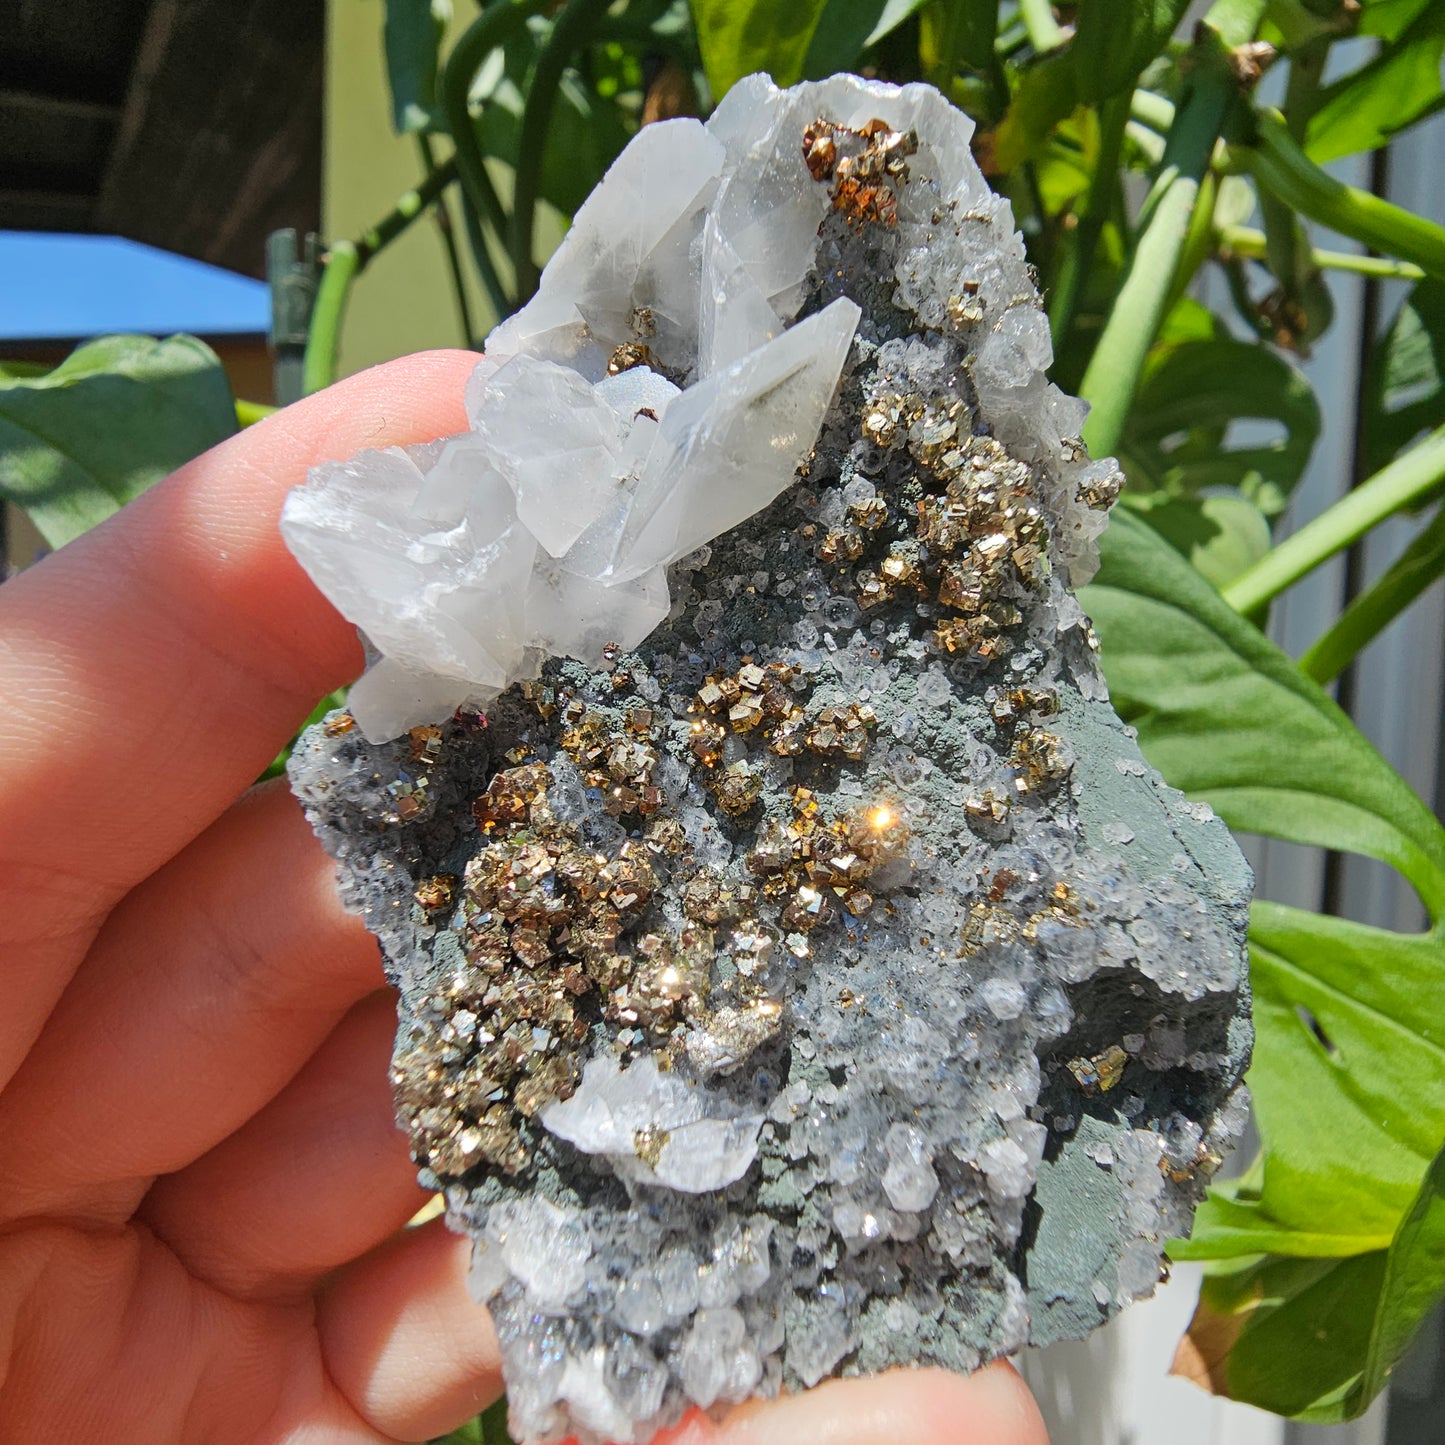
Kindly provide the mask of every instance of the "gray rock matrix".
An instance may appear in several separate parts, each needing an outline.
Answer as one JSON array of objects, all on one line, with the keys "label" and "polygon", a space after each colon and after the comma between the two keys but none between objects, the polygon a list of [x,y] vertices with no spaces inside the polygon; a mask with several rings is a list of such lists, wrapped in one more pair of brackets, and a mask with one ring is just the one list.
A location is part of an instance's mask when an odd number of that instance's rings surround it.
[{"label": "gray rock matrix", "polygon": [[307,732],[290,763],[291,783],[339,870],[342,895],[378,936],[401,1009],[392,1078],[423,1183],[444,1192],[450,1224],[476,1241],[471,1286],[496,1320],[517,1438],[641,1441],[683,1414],[844,1375],[926,1362],[964,1371],[1025,1345],[1081,1336],[1157,1284],[1164,1240],[1186,1232],[1206,1182],[1243,1127],[1250,1031],[1243,945],[1250,873],[1220,821],[1161,782],[1111,709],[1073,586],[1087,579],[1118,475],[1077,440],[1084,409],[1044,381],[1049,331],[1005,203],[983,191],[951,201],[941,170],[970,166],[966,124],[931,92],[841,79],[780,93],[754,77],[749,105],[774,108],[754,163],[827,200],[798,319],[847,296],[862,313],[833,403],[794,484],[767,507],[668,568],[671,614],[635,650],[608,649],[599,668],[555,658],[489,705],[372,745],[342,712]]}]

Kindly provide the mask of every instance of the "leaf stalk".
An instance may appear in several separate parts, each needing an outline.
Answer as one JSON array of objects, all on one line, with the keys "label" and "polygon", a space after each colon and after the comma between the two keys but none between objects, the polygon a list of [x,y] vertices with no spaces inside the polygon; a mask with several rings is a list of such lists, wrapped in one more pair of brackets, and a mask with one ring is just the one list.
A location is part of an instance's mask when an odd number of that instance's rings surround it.
[{"label": "leaf stalk", "polygon": [[1207,34],[1195,52],[1201,57],[1189,92],[1176,113],[1158,175],[1141,214],[1139,239],[1115,302],[1081,383],[1081,393],[1092,408],[1083,436],[1095,456],[1102,456],[1116,450],[1141,377],[1146,356],[1165,314],[1205,175],[1234,93],[1234,85],[1216,38]]},{"label": "leaf stalk", "polygon": [[352,282],[362,267],[357,245],[349,241],[340,241],[333,244],[328,253],[318,288],[307,335],[302,368],[302,395],[309,395],[323,389],[335,379],[340,330]]},{"label": "leaf stalk", "polygon": [[1099,149],[1084,202],[1078,214],[1072,245],[1065,252],[1056,283],[1049,317],[1055,350],[1061,349],[1070,333],[1084,281],[1091,269],[1098,241],[1113,204],[1114,192],[1118,184],[1118,164],[1130,108],[1128,92],[1105,99],[1099,108]]},{"label": "leaf stalk", "polygon": [[491,263],[482,227],[487,226],[504,245],[508,234],[509,220],[486,169],[485,160],[470,109],[470,91],[478,71],[489,54],[523,26],[528,18],[545,8],[551,0],[491,0],[454,45],[444,67],[441,85],[444,114],[455,149],[459,176],[473,216],[468,220],[468,233],[478,270],[500,320],[514,309]]},{"label": "leaf stalk", "polygon": [[516,296],[519,307],[534,295],[540,275],[533,253],[534,221],[548,130],[565,68],[589,35],[594,24],[603,17],[613,0],[570,0],[557,19],[536,64],[528,88],[521,121],[510,233],[510,249],[516,280]]},{"label": "leaf stalk", "polygon": [[[1315,248],[1311,252],[1313,263],[1320,270],[1332,270],[1384,279],[1421,280],[1426,273],[1413,263],[1383,257]],[[1265,233],[1252,227],[1229,225],[1220,228],[1217,235],[1220,246],[1233,256],[1253,260],[1267,260],[1267,243]]]},{"label": "leaf stalk", "polygon": [[1440,510],[1374,585],[1353,600],[1334,624],[1299,659],[1300,670],[1323,686],[1334,678],[1409,605],[1445,573],[1445,509]]},{"label": "leaf stalk", "polygon": [[[445,251],[464,346],[471,348],[477,344],[477,335],[472,318],[451,211],[445,195],[439,195],[434,205],[434,217]],[[438,167],[430,136],[423,132],[416,136],[418,153],[428,177],[436,173]]]},{"label": "leaf stalk", "polygon": [[1278,111],[1263,109],[1256,112],[1253,141],[1237,148],[1239,157],[1259,185],[1292,209],[1329,228],[1380,251],[1417,265],[1430,274],[1445,280],[1445,228],[1374,195],[1336,180],[1311,161],[1289,132],[1285,121]]},{"label": "leaf stalk", "polygon": [[1341,550],[1345,549],[1390,515],[1425,499],[1445,476],[1445,426],[1442,426],[1278,545],[1223,589],[1223,596],[1230,605],[1246,616],[1253,614]]}]

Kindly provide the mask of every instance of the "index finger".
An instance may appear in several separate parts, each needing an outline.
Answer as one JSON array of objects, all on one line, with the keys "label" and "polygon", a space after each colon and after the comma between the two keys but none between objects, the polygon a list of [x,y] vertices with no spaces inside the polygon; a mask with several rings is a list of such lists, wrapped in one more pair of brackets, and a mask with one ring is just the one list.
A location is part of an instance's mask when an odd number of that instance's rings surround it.
[{"label": "index finger", "polygon": [[[466,428],[462,395],[475,353],[438,351],[374,368],[278,413],[191,462],[100,526],[0,588],[0,881],[0,957],[5,958],[3,1019],[27,1040],[53,1003],[90,934],[116,900],[193,838],[259,774],[322,694],[359,673],[362,659],[355,632],[323,598],[285,548],[276,525],[282,501],[312,465],[377,447],[427,440]],[[8,1076],[4,1048],[0,1036],[0,1081]]]}]

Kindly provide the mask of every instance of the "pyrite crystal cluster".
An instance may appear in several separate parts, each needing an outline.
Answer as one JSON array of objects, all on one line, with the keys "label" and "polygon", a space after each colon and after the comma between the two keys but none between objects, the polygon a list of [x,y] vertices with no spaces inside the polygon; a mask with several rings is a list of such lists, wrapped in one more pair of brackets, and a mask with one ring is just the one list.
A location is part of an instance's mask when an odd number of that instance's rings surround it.
[{"label": "pyrite crystal cluster", "polygon": [[1242,949],[1249,873],[1220,822],[1160,783],[1109,706],[1073,586],[1087,579],[1120,474],[1078,441],[1084,408],[1048,383],[1049,333],[1007,204],[989,192],[969,153],[970,124],[933,90],[838,79],[781,92],[757,76],[735,86],[706,126],[685,119],[644,128],[582,210],[531,304],[493,333],[470,388],[470,433],[319,469],[285,508],[287,541],[378,654],[350,702],[302,740],[290,776],[401,993],[394,1095],[424,1181],[444,1192],[450,1224],[476,1241],[471,1288],[491,1309],[504,1353],[514,1432],[525,1440],[639,1441],[685,1412],[903,1362],[966,1369],[1025,1344],[1084,1334],[1158,1281],[1163,1240],[1179,1233],[1246,1116],[1240,1078],[1251,1042]]}]

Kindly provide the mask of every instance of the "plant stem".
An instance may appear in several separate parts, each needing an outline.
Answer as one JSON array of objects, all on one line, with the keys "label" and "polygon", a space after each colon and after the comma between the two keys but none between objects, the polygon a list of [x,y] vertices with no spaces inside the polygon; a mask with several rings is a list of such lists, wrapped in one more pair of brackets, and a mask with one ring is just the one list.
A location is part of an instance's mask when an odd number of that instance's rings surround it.
[{"label": "plant stem", "polygon": [[1231,300],[1241,320],[1262,340],[1268,340],[1272,334],[1272,329],[1261,313],[1250,293],[1244,266],[1239,256],[1230,254],[1219,257]]},{"label": "plant stem", "polygon": [[1357,22],[1358,12],[1351,16],[1341,4],[1335,16],[1327,19],[1315,14],[1300,0],[1269,0],[1269,17],[1272,24],[1280,31],[1285,49],[1293,54],[1322,37],[1331,37],[1349,33]]},{"label": "plant stem", "polygon": [[235,407],[238,425],[242,428],[249,427],[273,414],[278,410],[277,406],[236,398]]},{"label": "plant stem", "polygon": [[1063,44],[1064,34],[1055,17],[1049,0],[1020,0],[1019,9],[1034,51],[1041,54],[1054,49]]},{"label": "plant stem", "polygon": [[1270,270],[1279,283],[1284,297],[1298,298],[1303,283],[1311,270],[1309,238],[1306,228],[1294,211],[1280,202],[1272,193],[1263,190],[1258,199],[1266,244],[1266,259]]},{"label": "plant stem", "polygon": [[408,228],[427,208],[437,201],[447,186],[458,178],[456,161],[454,157],[430,172],[421,185],[401,196],[390,213],[355,240],[354,247],[358,255],[359,269],[364,269],[372,257]]},{"label": "plant stem", "polygon": [[1184,296],[1201,268],[1212,256],[1214,249],[1214,216],[1220,193],[1220,177],[1211,170],[1207,170],[1202,180],[1165,308],[1166,315]]},{"label": "plant stem", "polygon": [[1095,457],[1115,451],[1141,375],[1145,359],[1165,313],[1203,180],[1235,89],[1215,43],[1213,55],[1202,46],[1195,48],[1201,60],[1171,130],[1158,177],[1143,208],[1137,246],[1104,329],[1082,380],[1081,394],[1093,407],[1083,435]]},{"label": "plant stem", "polygon": [[965,7],[969,0],[956,0],[945,8],[937,61],[930,79],[932,84],[946,95],[950,93],[952,82],[957,69],[957,54],[965,20]]},{"label": "plant stem", "polygon": [[1351,602],[1332,627],[1315,642],[1299,660],[1300,669],[1322,685],[1333,679],[1390,623],[1445,572],[1445,508],[1441,509],[1376,583]]},{"label": "plant stem", "polygon": [[[1409,262],[1398,261],[1390,258],[1320,249],[1312,250],[1313,264],[1319,268],[1387,279],[1421,280],[1426,274],[1421,268]],[[1267,254],[1265,233],[1254,228],[1232,225],[1220,228],[1217,236],[1221,246],[1235,255],[1248,259],[1264,260]]]},{"label": "plant stem", "polygon": [[999,28],[995,43],[995,55],[1000,60],[1014,59],[1029,41],[1028,33],[1020,15],[1015,14],[1007,25]]},{"label": "plant stem", "polygon": [[1118,181],[1118,163],[1130,107],[1129,95],[1125,93],[1105,100],[1099,108],[1099,147],[1088,190],[1078,215],[1072,246],[1066,250],[1059,271],[1049,312],[1050,324],[1055,350],[1061,350],[1071,331],[1084,280],[1091,269],[1098,240],[1113,203],[1113,193]]},{"label": "plant stem", "polygon": [[400,197],[391,212],[354,241],[333,242],[326,257],[309,324],[302,369],[302,395],[308,395],[329,385],[335,378],[341,324],[352,283],[375,256],[401,234],[441,195],[447,185],[457,178],[456,166],[450,160],[427,177],[423,184]]},{"label": "plant stem", "polygon": [[361,268],[361,261],[357,246],[347,240],[333,243],[328,253],[317,292],[307,336],[302,369],[302,395],[309,395],[326,387],[335,379],[340,329],[351,284]]},{"label": "plant stem", "polygon": [[463,190],[459,196],[465,232],[474,262],[497,320],[504,319],[512,310],[511,302],[492,257],[480,217],[468,194]]},{"label": "plant stem", "polygon": [[1239,148],[1242,159],[1260,186],[1266,188],[1287,206],[1336,231],[1381,251],[1415,263],[1431,275],[1445,279],[1445,228],[1371,194],[1337,181],[1310,160],[1289,133],[1285,122],[1277,111],[1258,110],[1253,141]]},{"label": "plant stem", "polygon": [[520,131],[510,234],[510,249],[515,272],[517,305],[525,304],[536,290],[539,275],[533,252],[534,221],[547,135],[563,73],[573,54],[579,49],[595,21],[605,14],[612,0],[570,0],[557,18],[535,66],[524,105]]},{"label": "plant stem", "polygon": [[1326,35],[1290,52],[1289,67],[1284,112],[1290,133],[1298,143],[1303,144],[1309,120],[1317,106],[1322,77],[1330,46],[1330,37]]},{"label": "plant stem", "polygon": [[527,18],[545,8],[551,0],[491,0],[462,35],[447,58],[441,82],[443,106],[456,155],[460,178],[472,211],[468,229],[475,261],[500,320],[514,308],[502,287],[484,243],[482,225],[488,225],[504,245],[508,232],[508,218],[487,171],[469,108],[469,93],[479,67],[489,54],[525,24]]},{"label": "plant stem", "polygon": [[[437,197],[434,207],[434,216],[446,253],[464,346],[470,348],[477,344],[451,212],[444,195]],[[431,139],[425,132],[419,132],[416,137],[419,156],[429,177],[435,174],[438,168]]]},{"label": "plant stem", "polygon": [[1335,554],[1352,544],[1385,518],[1427,496],[1445,476],[1445,426],[1441,427],[1281,543],[1223,589],[1224,598],[1240,613],[1250,616]]}]

